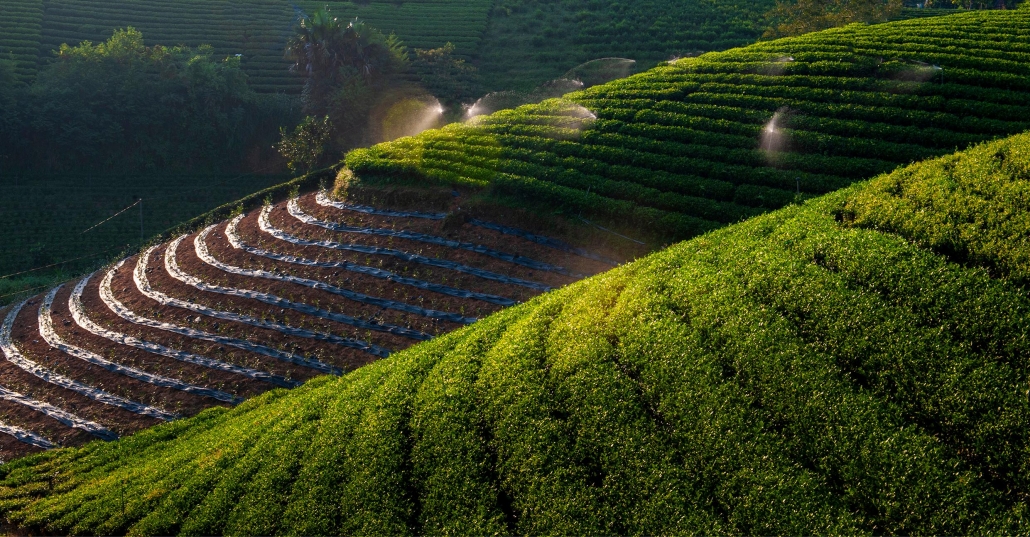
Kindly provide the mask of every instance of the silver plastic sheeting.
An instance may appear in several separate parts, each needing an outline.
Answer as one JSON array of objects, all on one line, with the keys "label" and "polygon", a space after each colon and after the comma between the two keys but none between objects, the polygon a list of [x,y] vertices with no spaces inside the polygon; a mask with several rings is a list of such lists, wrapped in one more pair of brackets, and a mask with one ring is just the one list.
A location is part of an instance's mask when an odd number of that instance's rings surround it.
[{"label": "silver plastic sheeting", "polygon": [[204,262],[226,272],[238,275],[292,283],[338,295],[356,302],[375,306],[458,323],[467,324],[474,323],[478,319],[471,317],[467,317],[454,313],[422,308],[417,306],[378,297],[374,297],[314,280],[299,277],[287,274],[279,274],[263,270],[242,268],[229,265],[218,260],[210,254],[206,244],[207,237],[217,224],[206,229],[194,239],[196,255]]},{"label": "silver plastic sheeting", "polygon": [[359,264],[344,262],[317,261],[299,257],[272,252],[248,245],[241,240],[236,228],[245,215],[240,215],[230,220],[227,225],[225,232],[230,244],[236,249],[242,250],[253,255],[298,265],[325,268],[337,268],[386,280],[399,284],[461,298],[474,299],[504,306],[509,306],[517,304],[515,300],[495,295],[470,291],[403,276],[389,271]]},{"label": "silver plastic sheeting", "polygon": [[[241,403],[243,399],[222,391],[194,385],[172,378],[150,373],[131,367],[111,362],[98,355],[87,350],[72,346],[60,340],[56,333],[50,328],[54,341],[48,339],[48,343],[72,355],[109,370],[153,385],[170,388],[235,404]],[[77,284],[69,298],[68,306],[77,325],[91,333],[121,344],[149,351],[157,344],[147,343],[130,336],[102,328],[88,319],[81,304],[81,294],[92,276],[88,276]]]},{"label": "silver plastic sheeting", "polygon": [[[35,400],[8,389],[0,387],[0,398],[21,404],[43,413],[67,426],[84,430],[97,437],[107,440],[113,440],[117,438],[117,434],[92,421],[83,419],[50,404]],[[11,339],[11,331],[14,318],[23,307],[26,302],[22,303],[11,309],[0,331],[0,349],[8,360],[25,360],[13,345],[9,344]]]},{"label": "silver plastic sheeting", "polygon": [[[373,235],[399,238],[474,252],[536,270],[552,272],[572,277],[585,277],[585,275],[573,273],[562,267],[550,264],[522,256],[492,249],[483,245],[453,240],[437,236],[409,231],[350,226],[343,224],[321,220],[305,213],[299,206],[298,199],[294,198],[288,202],[287,207],[290,214],[306,224],[313,225],[339,232]],[[325,200],[324,193],[320,192],[316,197]]]},{"label": "silver plastic sheeting", "polygon": [[391,249],[365,245],[340,243],[332,241],[310,240],[300,238],[275,228],[267,217],[273,207],[267,206],[259,216],[259,225],[261,230],[280,240],[303,246],[313,246],[344,251],[350,251],[367,254],[391,256],[406,261],[468,274],[489,280],[512,285],[516,285],[546,292],[552,288],[541,283],[506,276],[454,262],[432,258]]},{"label": "silver plastic sheeting", "polygon": [[[171,256],[173,269],[168,270],[175,278],[200,290],[222,294],[253,299],[278,307],[290,309],[313,316],[368,330],[374,330],[389,333],[423,341],[431,339],[431,335],[418,331],[390,324],[360,319],[344,314],[332,312],[290,300],[268,293],[252,290],[213,285],[180,271],[175,261],[176,254],[171,244],[166,252],[166,261]],[[216,226],[210,226],[197,236],[193,244],[198,253],[202,247],[207,254],[203,238]],[[207,253],[208,264],[220,263]],[[254,274],[236,273],[237,274],[255,278]],[[171,243],[176,246],[183,237]],[[247,269],[231,268],[247,272]],[[216,268],[225,269],[216,265]]]},{"label": "silver plastic sheeting", "polygon": [[44,449],[51,449],[57,446],[53,442],[42,436],[26,430],[0,422],[0,433],[6,434],[13,437],[20,442]]},{"label": "silver plastic sheeting", "polygon": [[[58,335],[54,329],[51,313],[53,302],[57,294],[64,285],[60,285],[49,291],[39,309],[38,318],[39,332],[48,345],[69,355],[105,369],[109,371],[127,375],[145,381],[152,380],[161,381],[165,379],[111,362],[89,351],[66,343]],[[138,408],[133,412],[164,420],[170,420],[178,418],[179,416],[148,405],[133,403]]]},{"label": "silver plastic sheeting", "polygon": [[[278,350],[254,344],[244,340],[215,335],[202,331],[150,319],[136,314],[116,300],[111,289],[111,282],[116,271],[125,263],[124,259],[106,273],[100,285],[100,296],[111,311],[128,322],[162,330],[197,339],[257,352],[281,359],[289,359],[293,356]],[[126,343],[146,350],[182,361],[236,374],[284,387],[295,387],[301,383],[265,372],[228,363],[132,338],[125,338]],[[148,281],[136,278],[135,282],[145,294],[144,288],[150,290]],[[100,333],[98,334],[118,342],[117,333]]]},{"label": "silver plastic sheeting", "polygon": [[[582,248],[574,247],[562,241],[516,228],[476,219],[469,219],[468,223],[475,226],[522,238],[551,248],[597,261],[613,266],[617,266],[619,262],[594,253]],[[319,192],[316,198],[317,203],[324,206],[330,206],[338,209],[368,214],[392,217],[443,220],[448,213],[437,213],[383,210],[368,206],[358,205],[333,200],[323,192]]]},{"label": "silver plastic sheeting", "polygon": [[[324,341],[347,347],[359,349],[377,356],[384,357],[390,353],[386,349],[361,340],[293,327],[280,323],[215,309],[185,301],[178,301],[177,306],[187,308],[213,317],[277,331],[280,333]],[[252,291],[211,285],[182,271],[178,265],[175,251],[185,236],[181,236],[167,245],[165,253],[165,269],[174,279],[200,290],[258,300],[270,305],[298,310],[301,305],[274,295]]]}]

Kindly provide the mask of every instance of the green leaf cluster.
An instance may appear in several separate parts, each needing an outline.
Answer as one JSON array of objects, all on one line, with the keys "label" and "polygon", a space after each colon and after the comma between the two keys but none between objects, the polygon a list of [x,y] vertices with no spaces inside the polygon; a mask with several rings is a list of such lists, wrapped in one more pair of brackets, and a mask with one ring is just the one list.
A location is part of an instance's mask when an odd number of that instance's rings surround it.
[{"label": "green leaf cluster", "polygon": [[9,165],[23,168],[52,170],[81,169],[112,171],[216,169],[238,166],[248,149],[267,143],[264,139],[293,114],[289,102],[257,95],[249,87],[238,57],[216,58],[211,47],[145,45],[141,32],[131,28],[116,31],[108,41],[96,44],[87,41],[75,46],[63,45],[49,65],[41,69],[34,83],[17,94],[14,124],[4,127],[4,133],[14,137]]}]

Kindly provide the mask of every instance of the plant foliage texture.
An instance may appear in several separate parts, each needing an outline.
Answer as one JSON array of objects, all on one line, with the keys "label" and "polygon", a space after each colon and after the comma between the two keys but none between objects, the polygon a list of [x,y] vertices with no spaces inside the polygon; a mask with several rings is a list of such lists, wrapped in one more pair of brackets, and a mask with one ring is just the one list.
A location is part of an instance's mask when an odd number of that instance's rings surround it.
[{"label": "plant foliage texture", "polygon": [[890,20],[901,14],[902,0],[778,0],[775,8],[767,14],[772,24],[765,36],[781,36],[798,35],[857,22],[864,23],[876,23]]},{"label": "plant foliage texture", "polygon": [[977,142],[1030,130],[1030,41],[1024,29],[1030,18],[1025,10],[968,13],[874,25],[854,25],[676,61],[641,74],[567,95],[564,100],[547,101],[350,153],[346,164],[363,180],[458,184],[583,218],[603,220],[610,226],[639,230],[656,237],[657,243],[691,237],[741,219],[836,189],[911,162],[945,154]]}]

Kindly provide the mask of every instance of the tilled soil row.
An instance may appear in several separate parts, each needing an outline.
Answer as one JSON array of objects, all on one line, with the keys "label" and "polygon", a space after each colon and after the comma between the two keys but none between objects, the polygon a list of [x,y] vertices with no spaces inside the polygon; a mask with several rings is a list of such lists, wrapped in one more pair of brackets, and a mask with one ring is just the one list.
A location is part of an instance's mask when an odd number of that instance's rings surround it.
[{"label": "tilled soil row", "polygon": [[[154,289],[180,300],[184,300],[210,308],[277,323],[295,328],[365,341],[392,350],[404,348],[417,341],[388,332],[361,328],[308,314],[286,307],[277,307],[255,299],[201,290],[172,278],[165,270],[160,276],[148,275]],[[197,258],[193,249],[180,247],[176,257],[179,267],[188,274],[214,285],[239,289],[252,289],[264,283],[259,280],[226,273],[204,263]],[[317,305],[321,308],[343,299],[322,291],[276,282],[268,282],[267,290],[279,297],[296,303]],[[361,308],[365,315],[357,317],[363,321],[385,327],[398,324],[394,320],[404,320],[403,314],[382,309]],[[353,352],[364,352],[328,342],[319,342],[334,351],[347,349]],[[318,340],[293,335],[272,329],[263,329],[269,333],[292,338]],[[244,323],[234,323],[253,328],[258,328]],[[423,326],[432,326],[430,321]],[[167,285],[173,281],[178,285]]]},{"label": "tilled soil row", "polygon": [[[136,313],[164,322],[182,325],[219,335],[246,340],[285,352],[315,358],[347,370],[362,365],[374,358],[367,353],[308,338],[297,337],[274,330],[210,317],[182,308],[161,304],[140,294],[127,266],[116,275],[113,284],[115,293],[122,302]],[[210,308],[293,325],[314,330],[326,328],[330,323],[299,314],[291,315],[284,309],[273,309],[259,302],[203,292],[172,278],[159,263],[163,263],[164,245],[154,252],[149,267],[154,270],[147,274],[148,281],[155,290],[180,300],[203,305]],[[298,372],[309,368],[250,352],[266,365],[254,369]]]},{"label": "tilled soil row", "polygon": [[[367,213],[344,208],[347,204],[339,203],[335,206],[319,203],[317,194],[309,194],[301,197],[299,201],[304,211],[321,219],[343,223],[350,226],[409,231],[433,235],[456,241],[479,244],[497,250],[510,252],[546,263],[563,267],[570,271],[585,274],[595,274],[613,268],[610,264],[535,242],[520,236],[477,225],[475,221],[459,217],[450,220],[406,217]],[[575,245],[568,245],[575,250]]]},{"label": "tilled soil row", "polygon": [[234,244],[228,237],[229,229],[228,224],[221,235],[212,232],[208,245],[211,253],[224,261],[241,267],[267,271],[316,280],[340,287],[344,287],[370,295],[417,305],[424,308],[451,312],[465,310],[468,315],[480,318],[500,309],[506,305],[514,305],[515,301],[501,296],[476,293],[467,290],[444,286],[413,277],[354,263],[312,259],[260,249],[243,240],[236,231]]},{"label": "tilled soil row", "polygon": [[[322,227],[305,223],[291,215],[284,204],[274,208],[270,214],[270,220],[275,226],[299,237],[385,248],[402,251],[461,264],[495,273],[506,277],[520,279],[545,285],[554,288],[560,287],[576,280],[575,278],[551,272],[536,270],[471,251],[451,248],[403,238],[332,231]],[[309,207],[305,205],[301,208],[306,211]]]},{"label": "tilled soil row", "polygon": [[[238,228],[241,238],[249,244],[263,249],[315,260],[353,263],[383,269],[405,276],[409,276],[447,286],[506,297],[519,302],[524,302],[537,295],[540,291],[490,280],[464,273],[407,262],[390,256],[369,254],[308,245],[298,245],[276,238],[261,230],[258,224],[260,211],[254,211],[241,220]],[[288,222],[294,227],[313,232],[315,240],[323,240],[322,237],[329,237],[331,233],[321,229],[310,230],[300,222]],[[352,276],[343,273],[345,281]]]}]

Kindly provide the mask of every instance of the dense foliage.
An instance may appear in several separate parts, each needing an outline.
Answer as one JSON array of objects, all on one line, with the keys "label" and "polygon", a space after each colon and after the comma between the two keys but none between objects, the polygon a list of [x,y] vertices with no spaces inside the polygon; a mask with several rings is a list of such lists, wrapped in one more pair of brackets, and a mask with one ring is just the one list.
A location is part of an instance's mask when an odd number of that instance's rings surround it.
[{"label": "dense foliage", "polygon": [[902,0],[777,0],[776,7],[768,13],[771,24],[765,35],[771,37],[797,35],[858,22],[863,23],[877,23],[897,18],[901,13],[903,5]]},{"label": "dense foliage", "polygon": [[62,46],[53,62],[40,71],[33,85],[16,94],[17,121],[4,127],[11,143],[3,148],[10,166],[26,168],[120,170],[218,168],[237,167],[249,149],[270,144],[279,124],[289,122],[293,113],[289,101],[256,95],[250,88],[236,58],[217,58],[210,47],[145,46],[141,32],[131,28],[117,32],[108,40],[97,45],[86,41],[77,46]]},{"label": "dense foliage", "polygon": [[[67,173],[39,173],[31,174],[7,173],[3,175],[0,210],[0,250],[9,253],[0,257],[0,277],[61,263],[56,266],[0,280],[0,305],[25,297],[11,294],[26,289],[38,290],[56,281],[62,281],[103,264],[119,253],[140,244],[141,232],[146,239],[163,232],[186,220],[260,189],[280,183],[288,177],[277,174],[175,174],[167,173],[107,174]],[[138,206],[113,216],[143,197],[142,212]],[[101,221],[105,223],[86,232]]]},{"label": "dense foliage", "polygon": [[975,12],[868,26],[856,25],[678,61],[632,77],[568,95],[565,100],[549,101],[350,153],[346,163],[362,180],[458,183],[577,216],[602,219],[621,229],[642,229],[662,240],[683,239],[813,195],[823,194],[906,163],[944,154],[969,144],[1030,129],[1030,40],[1024,31],[1030,12],[1018,11]]},{"label": "dense foliage", "polygon": [[[105,40],[115,29],[131,26],[141,29],[150,44],[212,45],[217,56],[241,55],[241,66],[256,91],[299,93],[304,82],[285,71],[289,64],[282,53],[290,34],[288,29],[306,14],[327,6],[343,21],[359,18],[388,35],[394,33],[411,49],[436,49],[452,43],[458,57],[476,65],[483,73],[484,91],[518,89],[525,90],[559,76],[580,63],[597,58],[616,56],[633,58],[642,70],[668,58],[698,51],[720,50],[753,42],[764,30],[764,15],[774,1],[650,0],[631,2],[504,0],[420,0],[399,2],[392,0],[351,1],[217,0],[111,0],[99,4],[93,0],[48,0],[45,14],[42,0],[9,0],[0,9],[0,53],[11,49],[24,56],[25,77],[32,78],[38,59],[45,61],[60,44]],[[17,32],[7,32],[6,20],[16,21]]]},{"label": "dense foliage", "polygon": [[[748,534],[903,533],[961,534],[1026,532],[1030,403],[1026,396],[1030,302],[1021,283],[1026,263],[1013,261],[1013,230],[1027,228],[1024,193],[1030,184],[1030,135],[1019,136],[906,168],[842,191],[717,231],[499,313],[460,331],[420,345],[337,379],[324,377],[292,392],[274,391],[229,411],[213,410],[114,442],[40,454],[0,467],[0,506],[12,521],[58,533],[328,534],[379,533],[657,534],[681,532]],[[975,257],[957,258],[934,237],[955,236]],[[988,209],[980,219],[962,219],[969,205]]]}]

